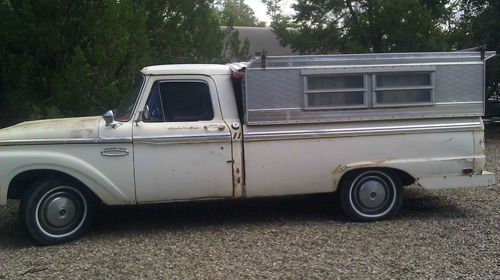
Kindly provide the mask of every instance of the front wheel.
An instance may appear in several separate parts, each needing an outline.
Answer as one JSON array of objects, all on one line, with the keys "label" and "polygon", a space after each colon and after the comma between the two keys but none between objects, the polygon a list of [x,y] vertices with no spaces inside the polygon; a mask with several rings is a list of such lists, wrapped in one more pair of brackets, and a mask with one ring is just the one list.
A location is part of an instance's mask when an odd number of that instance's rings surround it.
[{"label": "front wheel", "polygon": [[42,180],[37,182],[31,186],[24,196],[21,205],[21,216],[24,220],[27,228],[33,238],[42,244],[46,245],[63,243],[80,237],[90,224],[94,211],[94,196],[87,189],[75,182],[55,178]]},{"label": "front wheel", "polygon": [[373,221],[385,219],[393,216],[398,212],[402,204],[403,196],[402,184],[399,178],[390,172],[379,170],[367,170],[359,172],[355,172],[345,175],[347,176],[342,183],[340,192],[342,208],[346,214],[354,220],[359,221]]}]

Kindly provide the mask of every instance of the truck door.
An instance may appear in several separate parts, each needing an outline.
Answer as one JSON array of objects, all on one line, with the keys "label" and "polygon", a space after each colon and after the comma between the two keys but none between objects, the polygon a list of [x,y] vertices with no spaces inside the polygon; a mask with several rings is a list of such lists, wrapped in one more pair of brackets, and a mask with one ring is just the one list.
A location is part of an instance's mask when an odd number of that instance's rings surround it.
[{"label": "truck door", "polygon": [[232,165],[231,138],[229,129],[223,120],[219,105],[215,84],[211,78],[204,76],[172,76],[168,77],[152,77],[146,89],[146,94],[140,104],[139,110],[148,111],[133,129],[134,160],[136,193],[138,202],[146,202],[203,198],[232,197],[233,193],[232,182]]}]

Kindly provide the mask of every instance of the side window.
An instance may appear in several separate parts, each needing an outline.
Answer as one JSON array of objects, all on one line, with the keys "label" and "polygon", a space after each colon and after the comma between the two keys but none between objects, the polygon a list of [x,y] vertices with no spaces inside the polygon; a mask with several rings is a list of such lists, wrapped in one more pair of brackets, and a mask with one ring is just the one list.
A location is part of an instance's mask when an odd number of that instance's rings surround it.
[{"label": "side window", "polygon": [[433,96],[433,91],[432,74],[424,72],[422,73],[411,73],[387,73],[374,75],[374,87],[375,97],[374,104],[382,106],[399,105],[405,105],[409,106],[417,104],[432,104],[434,99]]},{"label": "side window", "polygon": [[349,74],[321,74],[305,75],[304,84],[305,85],[304,92],[305,99],[304,106],[304,110],[319,109],[373,108],[375,107],[431,105],[434,105],[434,94],[433,71],[404,72],[357,73]]},{"label": "side window", "polygon": [[367,92],[364,74],[360,74],[356,75],[330,75],[306,76],[305,81],[305,109],[330,108],[347,108],[366,107],[366,90]]},{"label": "side window", "polygon": [[150,111],[150,118],[145,121],[154,122],[184,122],[195,121],[212,120],[214,115],[209,88],[207,84],[203,82],[176,82],[156,81],[153,86],[147,103]]}]

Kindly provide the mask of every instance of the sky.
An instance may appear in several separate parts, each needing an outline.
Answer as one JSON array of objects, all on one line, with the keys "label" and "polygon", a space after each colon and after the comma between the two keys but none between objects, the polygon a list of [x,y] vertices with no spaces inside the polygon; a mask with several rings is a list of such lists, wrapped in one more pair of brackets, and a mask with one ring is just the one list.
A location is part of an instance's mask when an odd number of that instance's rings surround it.
[{"label": "sky", "polygon": [[[257,18],[261,21],[263,21],[269,24],[271,20],[269,17],[266,13],[266,8],[264,4],[263,4],[261,0],[245,0],[245,3],[251,7],[254,11]],[[294,11],[290,6],[297,1],[295,0],[282,0],[281,3],[281,7],[285,15],[291,15],[295,12]]]}]

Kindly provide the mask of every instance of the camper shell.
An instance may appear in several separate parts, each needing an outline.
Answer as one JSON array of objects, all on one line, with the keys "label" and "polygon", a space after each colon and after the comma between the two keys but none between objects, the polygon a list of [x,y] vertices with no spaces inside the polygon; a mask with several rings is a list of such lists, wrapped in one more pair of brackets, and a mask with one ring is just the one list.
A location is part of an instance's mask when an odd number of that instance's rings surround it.
[{"label": "camper shell", "polygon": [[249,62],[244,74],[244,118],[247,125],[255,125],[338,122],[353,121],[397,119],[410,119],[484,116],[484,91],[485,61],[494,56],[496,52],[467,52],[391,53],[336,55],[281,56],[260,57]]}]

